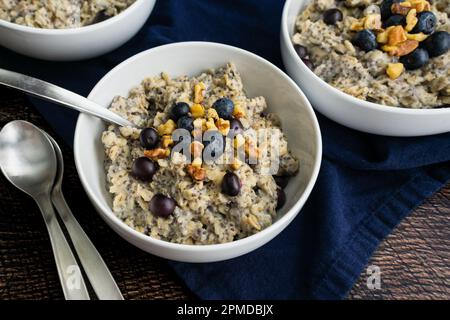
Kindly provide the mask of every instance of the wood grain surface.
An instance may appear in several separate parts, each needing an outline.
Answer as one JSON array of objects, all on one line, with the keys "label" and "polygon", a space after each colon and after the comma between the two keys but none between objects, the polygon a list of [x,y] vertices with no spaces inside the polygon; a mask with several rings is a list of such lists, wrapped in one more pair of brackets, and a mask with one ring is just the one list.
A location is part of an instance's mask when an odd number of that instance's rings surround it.
[{"label": "wood grain surface", "polygon": [[[365,270],[348,295],[348,299],[450,299],[450,185],[448,185],[411,213],[382,243],[368,265],[377,265],[381,271],[381,288],[371,290],[366,286],[367,276]],[[63,299],[47,233],[41,216],[32,199],[12,187],[0,174],[0,299]],[[92,207],[81,185],[75,170],[72,151],[57,139],[63,149],[66,168],[63,186],[70,207],[92,241],[104,258],[126,299],[192,299],[196,298],[166,265],[163,260],[143,252],[124,241],[106,225]],[[30,121],[55,136],[51,129],[23,96],[12,91],[0,88],[0,127],[12,120],[19,119]]]}]

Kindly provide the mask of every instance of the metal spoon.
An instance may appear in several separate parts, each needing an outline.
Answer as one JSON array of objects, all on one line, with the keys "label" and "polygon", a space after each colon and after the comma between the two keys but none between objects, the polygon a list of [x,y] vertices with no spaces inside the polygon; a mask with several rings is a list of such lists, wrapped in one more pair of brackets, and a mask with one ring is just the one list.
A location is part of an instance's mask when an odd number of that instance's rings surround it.
[{"label": "metal spoon", "polygon": [[32,124],[24,121],[13,121],[4,126],[0,132],[0,168],[7,179],[15,186],[32,197],[37,203],[43,215],[48,231],[62,288],[66,299],[71,300],[89,300],[89,295],[76,260],[59,225],[50,198],[50,194],[55,178],[57,170],[57,160],[52,145],[44,134]]},{"label": "metal spoon", "polygon": [[111,111],[77,94],[57,86],[41,80],[18,73],[2,69],[0,69],[0,84],[22,91],[26,93],[61,105],[99,118],[111,123],[121,126],[128,126],[135,127],[135,125],[129,121],[124,119]]},{"label": "metal spoon", "polygon": [[72,213],[66,202],[62,192],[62,183],[64,168],[64,164],[61,150],[55,140],[47,134],[45,135],[53,145],[57,160],[57,174],[51,195],[53,203],[65,225],[82,265],[93,288],[99,299],[104,300],[123,300],[123,297],[115,281],[102,258]]}]

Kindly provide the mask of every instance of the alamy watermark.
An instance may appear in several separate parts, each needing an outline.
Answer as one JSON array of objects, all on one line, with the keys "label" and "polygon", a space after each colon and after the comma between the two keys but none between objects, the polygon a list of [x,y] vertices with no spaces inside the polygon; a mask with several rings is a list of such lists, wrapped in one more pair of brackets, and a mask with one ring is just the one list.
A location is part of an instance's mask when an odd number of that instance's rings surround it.
[{"label": "alamy watermark", "polygon": [[271,128],[257,129],[259,130],[250,129],[245,132],[245,135],[239,134],[234,135],[230,132],[228,135],[224,136],[219,132],[215,130],[208,130],[202,133],[202,130],[194,131],[192,135],[188,130],[182,129],[176,129],[171,135],[174,145],[171,151],[173,161],[173,153],[177,152],[183,155],[186,159],[186,163],[190,164],[197,159],[202,159],[202,162],[208,164],[215,163],[221,165],[231,165],[237,162],[244,162],[250,165],[259,165],[261,175],[274,175],[278,172],[280,162],[281,146],[280,142],[282,138],[280,130]]},{"label": "alamy watermark", "polygon": [[367,276],[368,276],[366,284],[367,284],[367,288],[373,290],[377,290],[381,289],[381,268],[375,265],[371,265],[367,267],[366,272]]},{"label": "alamy watermark", "polygon": [[69,290],[79,290],[81,289],[82,275],[80,268],[76,265],[71,265],[67,267],[66,272],[68,275],[66,282],[66,285]]}]

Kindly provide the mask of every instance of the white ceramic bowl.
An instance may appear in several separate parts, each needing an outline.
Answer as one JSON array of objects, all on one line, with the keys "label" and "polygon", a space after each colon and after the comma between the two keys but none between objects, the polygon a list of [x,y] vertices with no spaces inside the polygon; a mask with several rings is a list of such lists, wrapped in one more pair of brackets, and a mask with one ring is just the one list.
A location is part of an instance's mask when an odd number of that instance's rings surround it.
[{"label": "white ceramic bowl", "polygon": [[8,22],[0,19],[0,45],[27,56],[45,60],[62,61],[80,60],[95,57],[111,51],[117,48],[133,37],[142,27],[149,16],[154,6],[156,0],[138,0],[128,8],[116,16],[99,23],[78,28],[66,29],[44,29],[24,26]]},{"label": "white ceramic bowl", "polygon": [[127,96],[130,89],[138,85],[145,77],[158,75],[162,70],[173,76],[187,75],[194,76],[208,69],[222,66],[228,62],[234,62],[242,76],[248,97],[265,96],[271,111],[275,111],[280,116],[292,150],[300,159],[301,167],[298,175],[291,179],[286,191],[287,201],[275,223],[263,231],[244,239],[224,244],[198,246],[177,244],[154,239],[138,232],[128,226],[115,216],[111,209],[111,197],[105,185],[105,175],[103,166],[104,150],[101,141],[101,134],[105,127],[103,122],[88,115],[80,114],[76,128],[74,146],[76,166],[83,185],[92,202],[104,220],[123,238],[136,246],[150,253],[169,259],[188,262],[208,262],[224,260],[245,254],[261,246],[279,234],[295,217],[306,201],[316,180],[320,167],[322,151],[320,129],[314,112],[308,101],[293,81],[280,70],[269,62],[253,54],[240,49],[220,44],[201,42],[186,42],[162,46],[141,53],[127,60],[108,73],[95,87],[89,95],[90,99],[106,107],[110,104],[115,95]]},{"label": "white ceramic bowl", "polygon": [[375,134],[393,136],[419,136],[436,134],[450,131],[450,108],[434,109],[409,109],[386,106],[361,100],[346,94],[328,84],[313,73],[301,60],[296,53],[291,40],[294,32],[296,18],[298,14],[311,0],[287,0],[283,10],[281,30],[281,51],[284,64],[288,73],[303,90],[316,110],[333,120],[341,124],[354,129]]}]

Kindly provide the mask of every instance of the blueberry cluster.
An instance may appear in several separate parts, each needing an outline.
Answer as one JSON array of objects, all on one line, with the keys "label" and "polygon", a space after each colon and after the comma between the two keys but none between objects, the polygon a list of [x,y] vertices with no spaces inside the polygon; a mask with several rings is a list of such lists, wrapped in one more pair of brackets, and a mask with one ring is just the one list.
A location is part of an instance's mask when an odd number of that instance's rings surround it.
[{"label": "blueberry cluster", "polygon": [[[414,35],[419,35],[426,40],[420,42],[413,51],[405,55],[397,54],[397,56],[400,56],[399,61],[403,64],[406,69],[411,70],[419,69],[428,63],[429,59],[446,53],[450,48],[450,34],[445,31],[441,31],[435,32],[437,24],[437,19],[433,12],[429,11],[420,11],[415,18],[416,20],[414,27],[409,31],[409,35],[414,39]],[[385,29],[395,26],[401,26],[407,29],[408,21],[408,12],[413,9],[401,5],[397,5],[405,2],[405,0],[384,0],[380,6],[380,11],[382,22],[382,27]],[[377,40],[376,30],[363,29],[357,32],[351,41],[354,45],[367,52],[378,48],[379,44]]]},{"label": "blueberry cluster", "polygon": [[[169,109],[169,121],[157,128],[146,128],[141,131],[139,138],[140,145],[145,150],[144,154],[145,156],[135,159],[132,165],[131,174],[135,179],[146,182],[151,182],[155,173],[158,169],[158,165],[155,159],[162,158],[167,156],[167,146],[174,144],[169,135],[175,128],[184,129],[190,132],[194,132],[194,120],[199,118],[187,102],[177,102]],[[242,123],[232,115],[236,112],[234,103],[231,99],[224,97],[215,101],[212,107],[219,119],[224,121],[229,122],[229,134],[235,136],[243,133],[244,129]],[[176,205],[174,200],[161,194],[156,194],[152,199],[149,204],[150,211],[158,217],[167,217],[171,215],[175,209]],[[237,175],[231,172],[227,172],[224,177],[222,183],[222,192],[230,196],[235,196],[239,194],[241,187],[241,183]],[[207,147],[215,153],[215,156],[219,156],[225,151],[225,138],[222,134],[218,134],[222,139],[213,137],[208,141],[203,141],[203,147]],[[200,112],[204,113],[203,107],[200,107]],[[165,145],[165,139],[171,141]],[[158,150],[163,150],[157,154]]]}]

